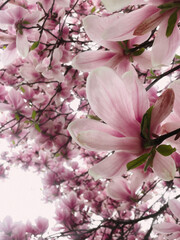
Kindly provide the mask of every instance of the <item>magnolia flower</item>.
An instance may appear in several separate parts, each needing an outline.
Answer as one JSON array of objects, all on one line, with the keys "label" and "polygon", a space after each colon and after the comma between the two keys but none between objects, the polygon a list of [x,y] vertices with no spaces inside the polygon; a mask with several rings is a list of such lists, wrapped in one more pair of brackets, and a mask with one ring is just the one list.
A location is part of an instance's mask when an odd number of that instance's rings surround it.
[{"label": "magnolia flower", "polygon": [[170,64],[174,56],[176,51],[179,46],[180,37],[180,33],[178,28],[179,16],[179,8],[175,5],[179,3],[175,3],[174,7],[169,8],[169,9],[165,7],[166,11],[162,12],[163,4],[167,4],[167,2],[173,3],[173,1],[168,1],[164,0],[160,2],[158,1],[150,1],[151,5],[146,6],[132,12],[123,15],[120,19],[116,19],[116,21],[108,28],[106,30],[103,35],[104,40],[111,41],[122,41],[134,38],[134,36],[140,36],[152,31],[154,29],[159,26],[153,45],[152,50],[152,65],[156,67],[157,66],[166,65]]},{"label": "magnolia flower", "polygon": [[73,60],[73,68],[83,71],[90,71],[98,67],[102,66],[106,66],[114,69],[120,75],[132,69],[131,62],[134,62],[139,65],[140,68],[144,69],[151,68],[150,52],[140,49],[143,51],[131,51],[134,47],[143,42],[149,37],[149,33],[142,36],[135,37],[125,42],[119,42],[107,41],[103,39],[103,33],[112,26],[114,22],[118,21],[123,16],[120,14],[116,14],[106,17],[101,17],[93,15],[88,16],[83,20],[83,24],[86,32],[90,39],[94,42],[106,48],[106,50],[101,50],[95,51],[97,50],[83,52],[78,54]]},{"label": "magnolia flower", "polygon": [[[144,88],[134,75],[129,79],[121,80],[113,70],[105,67],[101,67],[91,72],[87,80],[87,97],[91,107],[94,112],[103,122],[90,119],[79,119],[74,121],[69,125],[68,129],[72,137],[80,146],[89,150],[100,151],[115,151],[115,153],[101,162],[97,164],[90,170],[90,174],[97,179],[101,177],[110,178],[120,172],[120,169],[125,167],[126,163],[147,152],[143,145],[143,139],[141,136],[141,122],[144,115],[150,106],[147,94]],[[157,100],[152,111],[150,133],[158,134],[160,123],[169,115],[172,110],[174,99],[174,95],[173,90],[167,89]],[[170,157],[160,157],[158,152],[154,155],[153,166],[154,171],[162,178],[169,181],[173,179],[176,171],[174,160]]]},{"label": "magnolia flower", "polygon": [[[167,238],[165,239],[171,240],[178,239],[176,240],[180,239],[180,225],[177,224],[172,222],[165,222],[163,223],[162,223],[154,225],[153,229],[157,232],[162,234],[164,235],[168,234]],[[180,220],[180,202],[176,199],[170,199],[168,203],[170,209],[174,216],[179,220]],[[172,235],[169,235],[170,234]]]},{"label": "magnolia flower", "polygon": [[[26,57],[28,55],[29,49],[29,45],[28,38],[32,38],[31,33],[32,35],[32,29],[29,28],[31,27],[38,22],[40,15],[38,11],[35,11],[31,13],[27,10],[22,7],[19,6],[8,9],[0,11],[0,17],[1,21],[0,23],[0,27],[6,30],[7,29],[8,30],[8,34],[6,38],[10,43],[9,50],[9,52],[5,52],[11,54],[10,50],[16,48],[18,52],[22,57]],[[6,64],[10,64],[11,59],[7,59],[10,61],[8,62],[7,60]],[[5,33],[2,40],[4,43],[5,39]],[[2,37],[2,33],[0,36],[0,41]],[[12,37],[14,36],[15,38]]]},{"label": "magnolia flower", "polygon": [[111,180],[106,189],[107,195],[111,197],[112,199],[122,201],[128,202],[131,204],[137,200],[138,200],[138,196],[136,193],[136,192],[141,185],[143,184],[144,180],[150,178],[150,175],[152,178],[152,176],[151,172],[144,172],[142,167],[140,167],[138,168],[133,170],[133,174],[127,179],[124,178],[119,175],[117,175],[111,179]]}]

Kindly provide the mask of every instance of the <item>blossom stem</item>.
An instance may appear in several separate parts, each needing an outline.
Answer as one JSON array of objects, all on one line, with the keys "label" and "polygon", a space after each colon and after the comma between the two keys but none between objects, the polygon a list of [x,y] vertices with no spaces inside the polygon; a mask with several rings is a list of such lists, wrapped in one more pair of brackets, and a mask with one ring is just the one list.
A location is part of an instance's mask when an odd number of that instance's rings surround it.
[{"label": "blossom stem", "polygon": [[146,87],[146,91],[147,91],[156,83],[162,78],[179,69],[180,69],[180,65],[177,66],[167,71],[160,75],[151,83]]}]

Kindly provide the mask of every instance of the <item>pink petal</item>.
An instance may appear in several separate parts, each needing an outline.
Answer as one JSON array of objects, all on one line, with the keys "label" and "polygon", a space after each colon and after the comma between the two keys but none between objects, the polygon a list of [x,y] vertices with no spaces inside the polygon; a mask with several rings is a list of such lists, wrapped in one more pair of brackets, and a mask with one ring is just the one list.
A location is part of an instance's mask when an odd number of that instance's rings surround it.
[{"label": "pink petal", "polygon": [[175,94],[174,106],[173,111],[171,114],[171,115],[175,115],[177,116],[176,120],[179,120],[180,114],[180,106],[179,108],[180,104],[180,80],[177,80],[175,81],[168,86],[171,88],[172,88]]},{"label": "pink petal", "polygon": [[0,27],[1,25],[4,29],[3,25],[5,24],[9,24],[7,25],[12,24],[14,24],[15,20],[11,15],[10,15],[8,10],[1,10],[0,13],[0,17],[1,21],[0,22]]},{"label": "pink petal", "polygon": [[118,53],[116,54],[107,62],[105,66],[109,67],[116,71],[116,73],[119,75],[117,76],[121,76],[128,71],[130,71],[132,67],[131,65],[128,57],[122,54],[118,54]]},{"label": "pink petal", "polygon": [[147,40],[150,36],[151,33],[146,33],[148,34],[145,34],[141,36],[134,36],[134,38],[130,39],[128,43],[128,47],[131,48],[136,47],[134,46],[142,43]]},{"label": "pink petal", "polygon": [[104,132],[110,135],[117,137],[123,137],[123,135],[106,124],[102,123],[102,122],[90,119],[77,119],[69,124],[68,129],[68,130],[73,138],[76,139],[79,133],[79,132],[83,131],[92,130],[98,130],[102,132]]},{"label": "pink petal", "polygon": [[173,180],[176,173],[176,166],[174,161],[170,156],[166,156],[166,157],[157,152],[156,153],[156,154],[153,161],[153,169],[157,176],[158,176],[165,181],[169,181]]},{"label": "pink petal", "polygon": [[[151,5],[150,6],[146,6],[142,8],[126,14],[122,14],[118,21],[117,19],[114,24],[108,28],[106,30],[103,35],[103,37],[105,40],[112,41],[123,41],[125,40],[134,38],[134,31],[139,24],[145,20],[143,19],[145,19],[153,14],[160,10],[156,7]],[[135,20],[136,18],[136,22]],[[128,26],[127,24],[128,22]]]},{"label": "pink petal", "polygon": [[28,14],[28,12],[25,8],[18,6],[13,8],[12,8],[8,10],[8,12],[15,20],[16,21],[23,19],[26,14]]},{"label": "pink petal", "polygon": [[174,92],[171,88],[167,89],[163,92],[163,93],[157,100],[152,111],[151,120],[151,129],[152,133],[153,131],[155,132],[157,127],[172,111],[175,97]]},{"label": "pink petal", "polygon": [[177,25],[175,26],[172,34],[168,37],[166,36],[166,32],[168,19],[169,15],[161,24],[156,36],[155,39],[152,49],[152,65],[155,66],[169,65],[171,62],[174,56],[176,51],[179,46],[180,38],[180,33]]},{"label": "pink petal", "polygon": [[165,17],[165,13],[163,14],[162,15],[160,8],[159,11],[156,12],[147,18],[142,22],[138,25],[134,32],[134,35],[143,35],[151,31],[157,27]]},{"label": "pink petal", "polygon": [[92,108],[92,109],[96,114],[98,116],[109,125],[115,129],[119,131],[126,136],[139,136],[139,123],[135,119],[132,101],[131,96],[129,96],[127,89],[124,83],[112,69],[104,67],[100,67],[91,72],[87,80],[87,97]]},{"label": "pink petal", "polygon": [[147,96],[147,92],[146,92],[144,87],[137,77],[136,73],[133,71],[124,74],[123,79],[126,84],[127,84],[128,88],[128,94],[132,99],[133,108],[136,120],[140,123],[141,123],[143,116],[149,107],[149,101]]},{"label": "pink petal", "polygon": [[14,35],[10,35],[2,32],[0,32],[0,40],[2,45],[2,43],[6,44],[11,43],[15,41],[15,36]]},{"label": "pink petal", "polygon": [[169,203],[169,207],[172,213],[174,214],[176,218],[180,219],[180,201],[179,201],[176,199],[171,199],[170,201],[169,199],[168,205]]},{"label": "pink petal", "polygon": [[3,49],[2,56],[1,60],[4,66],[8,65],[14,62],[18,56],[16,48],[16,43],[15,41],[10,44],[8,46],[4,51]]},{"label": "pink petal", "polygon": [[150,51],[146,51],[144,52],[140,55],[138,56],[134,56],[133,58],[135,62],[136,60],[136,62],[142,70],[144,70],[151,69],[152,67],[151,57],[151,53]]},{"label": "pink petal", "polygon": [[39,11],[35,11],[30,14],[28,14],[22,19],[25,21],[29,22],[29,24],[33,25],[37,23],[40,17],[40,12]]},{"label": "pink petal", "polygon": [[16,42],[16,46],[18,51],[22,57],[27,57],[27,56],[29,52],[29,43],[27,39],[27,36],[24,34],[17,33]]},{"label": "pink petal", "polygon": [[89,51],[78,54],[73,60],[73,62],[72,64],[74,68],[85,72],[87,71],[88,72],[96,68],[104,65],[113,57],[115,53],[114,53],[107,51],[102,51],[98,50],[100,51]]},{"label": "pink petal", "polygon": [[[180,124],[179,120],[175,122],[169,122],[165,123],[162,127],[162,131],[164,134],[175,130],[179,128],[180,128]],[[173,136],[167,139],[166,140],[167,143],[172,145],[173,148],[174,146],[179,153],[180,153],[180,139],[179,137],[176,141],[175,138],[175,136]]]},{"label": "pink petal", "polygon": [[24,108],[25,103],[20,92],[16,91],[14,88],[10,90],[7,97],[6,96],[6,101],[7,99],[8,103],[12,105],[14,109],[19,110],[23,108]]},{"label": "pink petal", "polygon": [[114,22],[118,19],[119,19],[119,15],[117,14],[113,14],[113,15],[106,17],[101,17],[93,15],[88,16],[83,19],[83,24],[86,32],[90,39],[100,45],[112,50],[119,51],[120,51],[120,46],[119,44],[115,42],[111,42],[105,41],[103,40],[102,36],[104,32],[107,28],[111,27]]},{"label": "pink petal", "polygon": [[129,161],[133,160],[134,156],[130,155],[129,153],[121,152],[117,152],[115,153],[109,157],[106,158],[102,161],[96,164],[89,170],[89,174],[96,180],[100,179],[101,178],[111,178],[117,175],[121,175],[125,173],[127,169],[126,165]]},{"label": "pink petal", "polygon": [[14,109],[8,104],[4,103],[0,103],[0,111],[11,111]]},{"label": "pink petal", "polygon": [[180,226],[174,223],[166,222],[162,223],[159,224],[155,225],[154,224],[153,230],[154,230],[159,233],[169,234],[172,233],[179,231],[180,231]]},{"label": "pink petal", "polygon": [[118,138],[120,137],[115,137],[106,133],[99,131],[90,130],[88,131],[83,131],[78,134],[77,139],[78,144],[85,148],[89,150],[101,151],[105,151],[120,150],[135,154],[138,154],[142,152],[141,144],[141,140],[139,138],[131,137],[124,137]]},{"label": "pink petal", "polygon": [[121,177],[117,177],[113,179],[108,185],[106,189],[107,193],[108,196],[115,200],[127,201],[130,200],[131,196],[131,192],[129,188],[127,180],[126,180]]}]

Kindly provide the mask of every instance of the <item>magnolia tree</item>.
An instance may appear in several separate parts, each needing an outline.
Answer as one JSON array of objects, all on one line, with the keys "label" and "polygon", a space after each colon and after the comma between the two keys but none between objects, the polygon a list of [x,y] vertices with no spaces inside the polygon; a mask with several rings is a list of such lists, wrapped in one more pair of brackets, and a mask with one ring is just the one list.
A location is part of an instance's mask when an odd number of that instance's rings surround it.
[{"label": "magnolia tree", "polygon": [[3,0],[0,6],[0,113],[0,137],[7,140],[12,150],[1,153],[0,178],[8,177],[8,170],[15,165],[40,173],[42,177],[44,200],[55,203],[54,219],[57,221],[50,236],[48,219],[38,216],[35,223],[14,222],[9,215],[0,224],[0,240],[56,239],[97,240],[149,240],[180,239],[180,175],[180,82],[179,78],[180,60],[178,49],[180,42],[179,22],[180,14],[180,1],[164,0],[41,0]]}]

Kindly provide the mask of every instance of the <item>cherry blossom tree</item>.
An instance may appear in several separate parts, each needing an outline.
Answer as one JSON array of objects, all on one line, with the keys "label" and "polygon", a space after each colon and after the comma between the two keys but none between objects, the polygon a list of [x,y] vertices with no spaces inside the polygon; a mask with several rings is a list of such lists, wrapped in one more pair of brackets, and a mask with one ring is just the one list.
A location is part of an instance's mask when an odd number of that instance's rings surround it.
[{"label": "cherry blossom tree", "polygon": [[34,170],[42,176],[44,200],[52,203],[55,207],[54,213],[55,225],[49,234],[49,220],[37,215],[35,222],[15,222],[10,215],[0,222],[0,240],[23,240],[40,239],[54,240],[58,239],[91,240],[165,240],[180,239],[180,132],[180,82],[179,78],[180,60],[179,48],[180,44],[179,22],[180,16],[180,1],[166,0],[137,0],[133,1],[115,0],[5,0],[0,2],[0,137],[7,140],[10,151],[1,153],[0,168],[0,178],[6,178],[11,167],[15,165],[27,170]]}]

